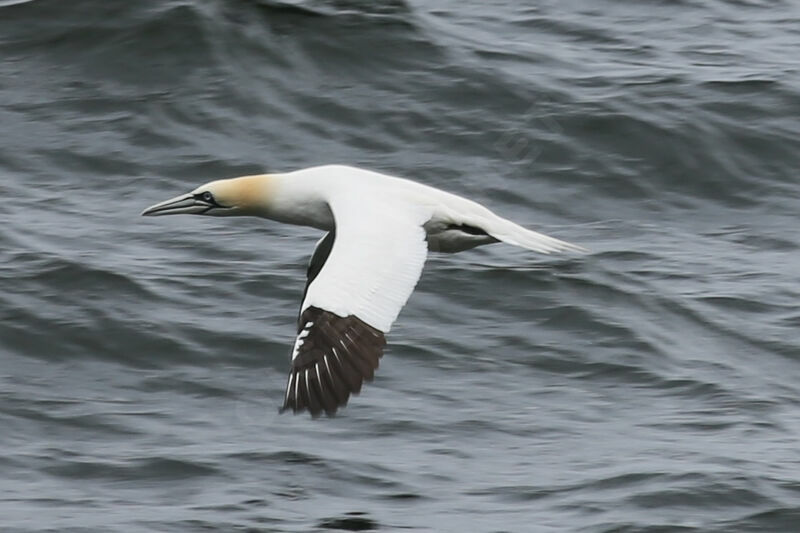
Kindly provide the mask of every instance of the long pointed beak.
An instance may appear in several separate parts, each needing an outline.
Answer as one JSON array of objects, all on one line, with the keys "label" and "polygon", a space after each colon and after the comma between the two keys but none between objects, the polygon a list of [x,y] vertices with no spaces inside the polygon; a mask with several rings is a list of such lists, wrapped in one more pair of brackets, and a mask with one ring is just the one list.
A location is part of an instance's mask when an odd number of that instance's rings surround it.
[{"label": "long pointed beak", "polygon": [[176,214],[202,214],[206,212],[214,206],[197,198],[192,194],[185,194],[151,206],[141,212],[141,216],[158,216]]}]

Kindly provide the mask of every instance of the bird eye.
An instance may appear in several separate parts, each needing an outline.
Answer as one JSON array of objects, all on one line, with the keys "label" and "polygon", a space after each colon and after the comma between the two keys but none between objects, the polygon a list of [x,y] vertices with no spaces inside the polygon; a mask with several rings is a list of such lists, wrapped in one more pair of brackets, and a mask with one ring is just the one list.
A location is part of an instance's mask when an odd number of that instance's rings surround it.
[{"label": "bird eye", "polygon": [[207,191],[202,194],[201,198],[205,201],[209,203],[214,203],[214,199],[213,194]]}]

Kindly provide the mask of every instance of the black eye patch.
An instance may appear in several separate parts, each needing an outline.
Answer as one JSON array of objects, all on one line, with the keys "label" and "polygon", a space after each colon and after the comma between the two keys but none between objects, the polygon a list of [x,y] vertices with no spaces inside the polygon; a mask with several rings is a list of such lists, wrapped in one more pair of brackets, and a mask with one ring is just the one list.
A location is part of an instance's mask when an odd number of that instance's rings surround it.
[{"label": "black eye patch", "polygon": [[208,191],[196,194],[193,196],[197,199],[210,204],[215,207],[222,207],[215,199],[212,193]]}]

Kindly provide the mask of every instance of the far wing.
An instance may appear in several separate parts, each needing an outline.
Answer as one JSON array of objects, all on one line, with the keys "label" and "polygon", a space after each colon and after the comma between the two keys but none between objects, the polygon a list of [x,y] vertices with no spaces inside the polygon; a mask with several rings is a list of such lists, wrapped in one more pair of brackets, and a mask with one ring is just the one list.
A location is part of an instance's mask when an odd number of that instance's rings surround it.
[{"label": "far wing", "polygon": [[[353,198],[341,197],[330,202],[337,228],[319,244],[309,271],[309,282],[302,305],[283,409],[291,409],[296,412],[308,409],[314,417],[323,411],[330,416],[347,401],[351,393],[358,393],[364,380],[371,380],[377,367],[385,345],[384,337],[412,292],[420,276],[427,254],[427,246],[423,225],[429,217],[417,207]],[[331,247],[325,260],[325,251],[323,246]]]}]

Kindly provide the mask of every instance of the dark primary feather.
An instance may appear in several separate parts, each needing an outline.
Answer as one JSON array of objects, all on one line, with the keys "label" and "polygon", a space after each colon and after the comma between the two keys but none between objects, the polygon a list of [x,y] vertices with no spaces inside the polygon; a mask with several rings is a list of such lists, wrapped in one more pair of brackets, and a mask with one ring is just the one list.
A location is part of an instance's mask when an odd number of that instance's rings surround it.
[{"label": "dark primary feather", "polygon": [[[302,341],[296,357],[292,360],[282,412],[290,408],[295,413],[307,410],[315,417],[324,412],[330,416],[347,403],[350,395],[359,393],[363,382],[372,380],[385,346],[385,339],[382,332],[368,325],[354,316],[342,317],[316,307],[308,307],[298,318],[298,338]],[[319,241],[309,263],[303,297],[304,301],[309,288],[322,269],[331,252],[336,236],[335,229],[328,233]]]},{"label": "dark primary feather", "polygon": [[365,380],[371,382],[386,344],[383,332],[370,326],[354,316],[340,317],[330,312],[312,306],[305,310],[300,317],[298,335],[305,334],[296,356],[292,361],[282,412],[289,409],[296,413],[308,410],[314,418],[322,413],[331,416],[348,401],[350,394],[357,394]]}]

